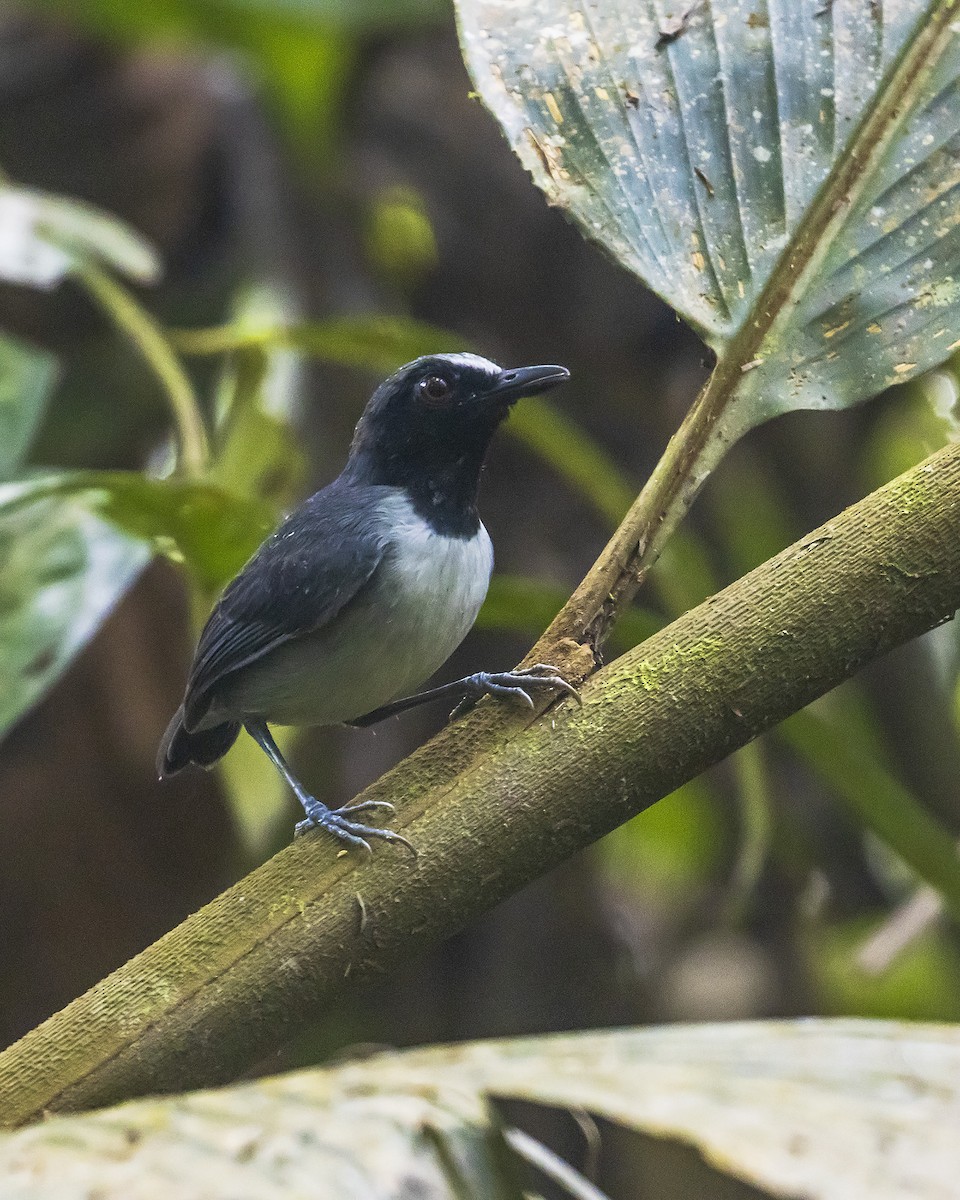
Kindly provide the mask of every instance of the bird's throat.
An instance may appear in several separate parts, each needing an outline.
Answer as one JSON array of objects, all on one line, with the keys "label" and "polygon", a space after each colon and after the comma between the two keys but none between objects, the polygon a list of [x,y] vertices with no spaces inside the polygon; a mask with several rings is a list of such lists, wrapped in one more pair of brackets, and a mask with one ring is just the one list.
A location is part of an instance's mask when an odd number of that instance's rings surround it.
[{"label": "bird's throat", "polygon": [[477,504],[480,478],[486,449],[486,444],[463,448],[457,457],[443,461],[429,453],[411,454],[408,448],[404,454],[366,453],[351,457],[348,469],[352,478],[360,482],[400,488],[406,493],[417,515],[424,519],[436,533],[451,537],[470,538],[476,534],[480,526]]}]

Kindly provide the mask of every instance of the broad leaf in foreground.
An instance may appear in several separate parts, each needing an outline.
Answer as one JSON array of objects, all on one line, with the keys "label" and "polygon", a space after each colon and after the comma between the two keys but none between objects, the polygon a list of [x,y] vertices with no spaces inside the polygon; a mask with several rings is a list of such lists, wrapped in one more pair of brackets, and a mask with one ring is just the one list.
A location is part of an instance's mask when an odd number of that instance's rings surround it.
[{"label": "broad leaf in foreground", "polygon": [[84,1186],[103,1200],[127,1198],[133,1179],[140,1200],[174,1194],[187,1200],[241,1195],[266,1200],[302,1193],[328,1200],[395,1200],[412,1196],[518,1200],[515,1169],[490,1108],[489,1097],[514,1098],[598,1114],[633,1129],[690,1142],[718,1166],[777,1195],[823,1200],[868,1196],[873,1200],[949,1200],[960,1172],[960,1031],[942,1026],[891,1022],[807,1020],[611,1031],[442,1047],[375,1058],[327,1071],[310,1071],[223,1090],[133,1103],[91,1115],[60,1117],[0,1138],[0,1173],[8,1200],[32,1200]]},{"label": "broad leaf in foreground", "polygon": [[[150,557],[147,545],[98,518],[72,500],[57,504],[49,499],[25,507],[0,503],[0,735],[48,690],[90,638]],[[0,482],[21,469],[57,374],[54,357],[0,334]],[[0,483],[0,492],[10,496],[36,485],[23,481]]]},{"label": "broad leaf in foreground", "polygon": [[103,515],[123,531],[186,563],[202,586],[217,591],[241,568],[276,522],[277,512],[269,502],[231,494],[216,484],[175,478],[158,479],[135,472],[74,470],[48,473],[0,485],[0,519],[7,513],[29,513],[37,503],[55,497],[75,498],[91,511]]}]

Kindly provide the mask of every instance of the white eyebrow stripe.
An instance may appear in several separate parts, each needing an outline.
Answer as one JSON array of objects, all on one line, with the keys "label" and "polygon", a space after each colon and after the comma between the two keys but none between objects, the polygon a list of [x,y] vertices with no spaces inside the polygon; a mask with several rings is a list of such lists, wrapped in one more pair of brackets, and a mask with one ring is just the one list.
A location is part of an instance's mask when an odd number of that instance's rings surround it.
[{"label": "white eyebrow stripe", "polygon": [[485,370],[494,373],[499,373],[501,369],[497,364],[481,356],[467,352],[430,356],[439,360],[448,362],[454,366]]}]

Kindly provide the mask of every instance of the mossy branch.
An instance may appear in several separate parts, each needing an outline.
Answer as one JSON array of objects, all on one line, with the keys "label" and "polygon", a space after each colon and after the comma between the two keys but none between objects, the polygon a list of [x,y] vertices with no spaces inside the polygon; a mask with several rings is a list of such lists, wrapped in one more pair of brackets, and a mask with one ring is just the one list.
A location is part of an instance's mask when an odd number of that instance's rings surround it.
[{"label": "mossy branch", "polygon": [[567,701],[529,724],[488,703],[426,745],[367,791],[368,797],[389,798],[399,806],[395,822],[420,850],[418,862],[382,847],[372,860],[336,855],[328,839],[317,837],[297,841],[0,1056],[0,1117],[12,1125],[54,1110],[84,1109],[149,1092],[178,1090],[225,1081],[304,1026],[352,982],[374,979],[434,943],[851,675],[863,664],[951,616],[960,603],[960,446],[948,448],[836,518],[592,677],[584,688],[582,709]]}]

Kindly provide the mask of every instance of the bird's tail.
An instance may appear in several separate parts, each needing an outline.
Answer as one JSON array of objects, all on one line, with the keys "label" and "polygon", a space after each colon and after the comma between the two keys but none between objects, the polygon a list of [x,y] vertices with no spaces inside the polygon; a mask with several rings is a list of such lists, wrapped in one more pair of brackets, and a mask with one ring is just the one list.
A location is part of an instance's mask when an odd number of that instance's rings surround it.
[{"label": "bird's tail", "polygon": [[229,722],[206,729],[188,732],[183,723],[184,712],[182,705],[174,715],[160,743],[157,761],[157,768],[160,779],[173,775],[192,763],[207,768],[216,763],[231,747],[239,734],[241,726],[238,722]]}]

